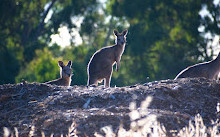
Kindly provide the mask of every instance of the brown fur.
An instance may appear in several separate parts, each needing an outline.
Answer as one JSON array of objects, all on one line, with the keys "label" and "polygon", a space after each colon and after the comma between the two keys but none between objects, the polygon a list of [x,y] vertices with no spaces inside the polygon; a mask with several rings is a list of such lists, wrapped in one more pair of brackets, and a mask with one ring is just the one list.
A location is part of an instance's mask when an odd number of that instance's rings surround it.
[{"label": "brown fur", "polygon": [[47,84],[55,85],[64,86],[70,86],[71,82],[72,71],[71,67],[72,63],[70,60],[66,66],[65,66],[63,62],[62,61],[58,61],[58,64],[60,68],[60,76],[62,76],[58,79],[44,83]]},{"label": "brown fur", "polygon": [[124,51],[126,40],[127,30],[125,30],[121,33],[118,33],[118,31],[114,30],[114,34],[116,37],[116,44],[112,46],[108,46],[101,49],[94,53],[90,60],[90,61],[88,64],[87,70],[88,76],[88,84],[86,85],[91,85],[93,84],[98,85],[98,82],[102,81],[104,79],[105,81],[104,86],[109,88],[111,79],[113,68],[113,66],[116,62],[116,70],[117,72],[120,68],[120,63],[121,57]]},{"label": "brown fur", "polygon": [[177,75],[175,79],[180,78],[184,78],[188,77],[192,78],[199,77],[203,77],[209,79],[217,80],[218,78],[218,77],[220,70],[220,53],[219,53],[216,59],[215,59],[211,61],[202,63],[187,67],[187,68],[183,70]]}]

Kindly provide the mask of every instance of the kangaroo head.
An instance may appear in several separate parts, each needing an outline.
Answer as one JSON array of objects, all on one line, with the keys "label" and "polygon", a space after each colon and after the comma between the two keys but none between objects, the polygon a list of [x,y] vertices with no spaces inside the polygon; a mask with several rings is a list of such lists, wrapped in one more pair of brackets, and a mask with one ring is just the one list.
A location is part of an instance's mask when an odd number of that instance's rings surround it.
[{"label": "kangaroo head", "polygon": [[126,36],[128,31],[126,30],[125,30],[121,33],[120,33],[116,30],[113,31],[113,32],[116,37],[115,41],[117,45],[124,45],[126,42]]},{"label": "kangaroo head", "polygon": [[58,65],[60,66],[60,74],[62,78],[69,77],[73,76],[72,75],[72,68],[71,70],[72,61],[69,61],[67,65],[65,66],[63,62],[62,61],[58,61]]}]

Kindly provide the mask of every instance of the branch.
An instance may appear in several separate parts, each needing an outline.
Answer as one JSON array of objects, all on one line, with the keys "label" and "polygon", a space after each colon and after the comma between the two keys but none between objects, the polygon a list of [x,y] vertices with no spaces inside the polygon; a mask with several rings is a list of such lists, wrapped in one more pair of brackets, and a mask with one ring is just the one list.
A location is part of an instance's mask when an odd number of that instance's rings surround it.
[{"label": "branch", "polygon": [[108,33],[102,47],[106,46],[108,41],[109,41],[110,36],[112,32],[113,24],[113,15],[110,20],[110,23]]},{"label": "branch", "polygon": [[38,25],[36,33],[33,39],[33,41],[35,41],[41,33],[41,31],[44,27],[45,24],[44,21],[48,14],[50,10],[53,6],[54,4],[57,0],[52,0],[51,4],[49,6],[43,14],[42,19],[39,25]]}]

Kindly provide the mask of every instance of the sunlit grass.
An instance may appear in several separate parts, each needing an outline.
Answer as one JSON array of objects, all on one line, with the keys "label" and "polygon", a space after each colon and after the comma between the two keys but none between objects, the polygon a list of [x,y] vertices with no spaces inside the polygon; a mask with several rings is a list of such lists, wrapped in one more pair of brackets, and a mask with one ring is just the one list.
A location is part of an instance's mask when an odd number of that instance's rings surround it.
[{"label": "sunlit grass", "polygon": [[[156,137],[163,137],[168,136],[167,132],[164,126],[157,121],[156,119],[156,115],[152,114],[150,114],[147,110],[147,108],[152,99],[151,97],[147,97],[145,101],[142,102],[140,108],[136,108],[136,103],[132,102],[129,107],[131,111],[129,115],[131,120],[130,129],[128,130],[124,129],[122,125],[119,128],[118,132],[116,133],[112,130],[111,126],[107,126],[102,128],[101,131],[104,132],[106,137],[145,137],[149,136]],[[203,122],[203,120],[200,114],[196,114],[194,122],[191,120],[189,121],[189,125],[183,128],[179,131],[176,132],[174,136],[183,137],[208,137],[206,136],[215,137],[220,136],[219,130],[218,129],[220,125],[219,121],[212,121],[213,126],[209,127],[206,127]],[[102,135],[101,135],[96,132],[95,135],[97,137],[102,137]]]}]

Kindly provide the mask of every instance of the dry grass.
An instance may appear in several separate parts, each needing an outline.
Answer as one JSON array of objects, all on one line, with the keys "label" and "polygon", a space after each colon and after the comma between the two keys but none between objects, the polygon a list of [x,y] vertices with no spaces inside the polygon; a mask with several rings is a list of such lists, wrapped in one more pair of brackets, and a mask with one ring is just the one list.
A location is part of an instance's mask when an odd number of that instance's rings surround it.
[{"label": "dry grass", "polygon": [[[147,109],[152,99],[151,97],[147,97],[145,101],[143,101],[140,108],[136,108],[136,105],[133,101],[130,105],[130,111],[131,109],[130,115],[131,123],[130,128],[128,131],[123,128],[122,125],[119,128],[118,132],[116,133],[115,134],[110,125],[102,128],[101,130],[105,135],[105,137],[152,137],[163,137],[168,136],[165,127],[159,123],[158,122],[156,116],[148,113]],[[198,113],[194,118],[194,120],[190,120],[188,126],[173,134],[173,136],[184,137],[208,137],[206,136],[215,137],[220,137],[220,134],[218,129],[220,126],[219,119],[215,122],[212,121],[212,125],[214,126],[208,127],[204,125],[202,117]],[[97,137],[101,137],[104,135],[98,134],[96,131],[95,136]],[[219,110],[219,104],[216,109]]]},{"label": "dry grass", "polygon": [[[75,122],[74,121],[68,129],[68,130],[67,134],[63,135],[62,133],[61,137],[78,137],[77,135],[76,126],[77,126]],[[4,127],[3,129],[4,135],[4,137],[19,137],[19,133],[17,129],[18,128],[14,128],[14,131],[10,131],[8,128]],[[28,137],[32,137],[36,136],[35,133],[35,128],[36,127],[32,126],[30,131],[28,135]],[[46,137],[44,132],[42,130],[41,135],[41,137]],[[54,137],[54,134],[51,134],[50,137]]]}]

